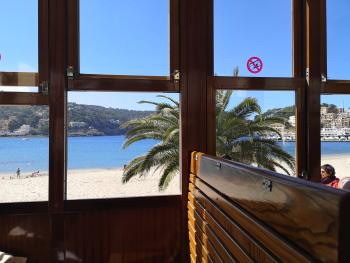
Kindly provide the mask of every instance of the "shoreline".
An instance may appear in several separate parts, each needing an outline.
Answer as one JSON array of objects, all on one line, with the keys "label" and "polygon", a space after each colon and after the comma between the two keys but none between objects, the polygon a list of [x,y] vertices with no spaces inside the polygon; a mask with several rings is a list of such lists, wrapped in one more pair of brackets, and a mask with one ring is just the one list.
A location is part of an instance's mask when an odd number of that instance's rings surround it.
[{"label": "shoreline", "polygon": [[[122,136],[126,136],[126,133],[120,134],[88,134],[80,133],[82,134],[74,133],[69,133],[68,132],[67,137],[105,137]],[[44,134],[37,135],[33,135],[29,134],[25,135],[10,135],[6,134],[8,135],[0,135],[0,138],[21,138],[25,139],[36,138],[49,138],[49,134],[43,135]],[[350,142],[350,139],[342,139],[344,140],[338,139],[322,139],[322,136],[321,138],[321,142]],[[284,140],[280,139],[272,139],[272,141],[277,142],[296,142],[296,140],[292,140],[288,139]]]},{"label": "shoreline", "polygon": [[[181,181],[178,173],[170,183],[167,189],[159,192],[158,184],[162,173],[151,170],[149,174],[143,177],[135,176],[126,183],[122,183],[122,168],[116,169],[92,169],[70,170],[67,177],[67,200],[88,199],[121,198],[126,197],[153,196],[176,195],[181,195],[181,188],[180,190]],[[48,201],[48,177],[46,173],[46,176],[42,176],[22,178],[3,179],[0,174],[0,203],[18,202]]]},{"label": "shoreline", "polygon": [[[67,175],[86,174],[96,173],[100,174],[103,172],[109,173],[114,172],[118,173],[118,175],[122,176],[122,171],[123,167],[92,167],[90,168],[79,168],[67,169]],[[336,162],[338,166],[344,166],[348,167],[349,175],[350,177],[350,153],[334,153],[330,154],[325,154],[321,155],[321,165],[328,163],[333,164],[330,162]],[[12,172],[0,172],[0,180],[2,179],[6,180],[9,179],[23,179],[48,176],[48,171],[43,170],[42,172],[39,168],[39,174],[32,174],[37,171],[21,171],[21,177],[17,178],[16,173],[16,169]],[[343,163],[339,162],[343,160]],[[339,170],[344,170],[343,168]],[[152,177],[152,171],[151,174]]]},{"label": "shoreline", "polygon": [[[122,183],[122,167],[117,168],[106,168],[74,169],[68,170],[67,183],[67,200],[88,199],[121,198],[126,197],[154,196],[175,195],[181,194],[181,179],[178,173],[164,191],[159,191],[158,185],[161,175],[160,171],[151,170],[145,177],[134,176],[128,183]],[[21,178],[16,178],[15,173],[0,173],[0,202],[4,203],[13,202],[21,202],[48,201],[48,191],[49,177],[47,172],[41,172],[39,176],[29,176],[22,172]],[[332,155],[322,156],[322,164],[328,163],[335,167],[336,175],[339,179],[350,176],[350,154],[342,155]]]}]

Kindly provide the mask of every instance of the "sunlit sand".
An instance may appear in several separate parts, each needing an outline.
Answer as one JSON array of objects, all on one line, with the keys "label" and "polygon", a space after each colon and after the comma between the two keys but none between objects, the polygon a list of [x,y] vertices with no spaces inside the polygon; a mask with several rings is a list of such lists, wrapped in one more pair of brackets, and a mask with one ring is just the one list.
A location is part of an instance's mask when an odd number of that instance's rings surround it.
[{"label": "sunlit sand", "polygon": [[[122,169],[87,169],[83,170],[72,170],[68,171],[67,186],[67,199],[89,199],[102,198],[125,197],[147,196],[170,195],[180,194],[180,184],[179,175],[173,178],[168,188],[163,191],[159,191],[158,184],[160,176],[160,172],[151,173],[144,177],[134,177],[127,183],[123,184],[121,180],[122,176]],[[30,173],[22,173],[20,178],[16,178],[15,174],[0,174],[0,203],[13,202],[48,201],[48,176],[44,173],[39,176],[34,177],[30,177]]]}]

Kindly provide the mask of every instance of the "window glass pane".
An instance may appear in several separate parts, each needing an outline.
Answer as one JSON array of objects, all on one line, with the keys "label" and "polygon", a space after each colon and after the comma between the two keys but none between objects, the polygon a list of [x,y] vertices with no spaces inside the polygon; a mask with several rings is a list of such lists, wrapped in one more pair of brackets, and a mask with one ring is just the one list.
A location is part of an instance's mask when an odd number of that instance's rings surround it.
[{"label": "window glass pane", "polygon": [[335,170],[335,176],[340,179],[350,176],[350,95],[322,95],[321,98],[321,165],[330,164]]},{"label": "window glass pane", "polygon": [[232,76],[234,67],[239,66],[242,76],[273,77],[282,76],[287,77],[292,76],[292,5],[291,0],[287,1],[281,1],[271,0],[263,1],[259,0],[245,1],[219,0],[214,0],[214,70],[217,75],[226,76]]},{"label": "window glass pane", "polygon": [[348,66],[348,62],[350,59],[349,45],[350,39],[350,2],[347,0],[328,0],[327,3],[327,68],[328,66],[327,72],[328,78],[333,79],[350,79],[350,69]]},{"label": "window glass pane", "polygon": [[48,201],[48,135],[49,115],[47,106],[0,106],[0,203],[39,201]]},{"label": "window glass pane", "polygon": [[218,90],[216,96],[216,146],[217,156],[283,173],[295,176],[295,140],[296,136],[295,119],[295,95],[294,91],[268,91]]},{"label": "window glass pane", "polygon": [[80,53],[81,73],[126,75],[148,75],[161,76],[169,75],[170,64],[169,59],[169,1],[165,0],[139,1],[120,1],[82,0],[80,3]]},{"label": "window glass pane", "polygon": [[0,72],[38,72],[38,0],[13,0],[9,1],[0,1],[0,8],[1,12],[0,19]]},{"label": "window glass pane", "polygon": [[[164,195],[180,194],[179,157],[179,108],[177,104],[179,100],[178,94],[166,94],[140,93],[99,93],[95,92],[89,93],[69,92],[68,117],[68,162],[67,199],[82,199]],[[160,110],[156,111],[155,105],[149,102],[137,103],[142,100],[159,103]],[[164,94],[170,98],[157,97]]]}]

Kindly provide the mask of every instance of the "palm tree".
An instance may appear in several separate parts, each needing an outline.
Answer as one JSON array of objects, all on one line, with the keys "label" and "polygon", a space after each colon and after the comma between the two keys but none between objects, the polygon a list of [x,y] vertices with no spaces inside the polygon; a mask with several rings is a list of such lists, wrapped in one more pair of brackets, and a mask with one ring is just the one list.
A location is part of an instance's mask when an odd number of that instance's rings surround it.
[{"label": "palm tree", "polygon": [[[275,129],[271,127],[271,124],[282,124],[287,127],[289,125],[284,118],[265,116],[261,113],[261,109],[256,99],[248,97],[232,109],[228,110],[228,105],[233,91],[218,90],[216,95],[217,147],[217,156],[248,164],[253,164],[270,170],[275,171],[277,167],[290,174],[289,170],[294,171],[294,158],[283,150],[275,141],[263,138],[268,134],[274,134],[281,137],[281,134]],[[136,175],[145,176],[152,168],[161,171],[161,178],[159,182],[159,189],[162,190],[166,189],[172,179],[179,171],[179,103],[169,97],[160,95],[166,102],[141,101],[138,103],[150,104],[156,106],[156,112],[144,118],[129,121],[122,126],[127,128],[126,140],[123,146],[125,148],[136,142],[148,139],[152,139],[160,142],[150,149],[147,153],[132,160],[125,167],[123,173],[123,183],[127,182]],[[234,71],[234,76],[238,76],[238,67]]]},{"label": "palm tree", "polygon": [[144,118],[132,120],[124,124],[124,127],[128,129],[125,142],[122,148],[126,148],[135,142],[147,139],[152,139],[160,142],[150,149],[147,153],[132,160],[125,166],[122,179],[123,183],[127,182],[133,177],[137,175],[144,176],[153,168],[161,171],[161,177],[158,185],[160,190],[164,190],[169,184],[172,179],[179,171],[179,103],[170,97],[159,95],[160,98],[166,99],[166,102],[161,102],[141,101],[138,103],[149,104],[156,106],[156,112]]},{"label": "palm tree", "polygon": [[217,133],[216,148],[217,156],[232,160],[265,168],[276,172],[277,167],[289,174],[294,171],[295,163],[294,158],[286,152],[273,140],[265,138],[267,134],[276,135],[281,138],[279,131],[271,127],[272,124],[281,124],[287,127],[290,126],[284,118],[265,116],[261,114],[261,109],[256,99],[249,97],[245,99],[236,106],[229,110],[227,108],[232,94],[232,90],[218,90],[216,97],[216,121]]}]

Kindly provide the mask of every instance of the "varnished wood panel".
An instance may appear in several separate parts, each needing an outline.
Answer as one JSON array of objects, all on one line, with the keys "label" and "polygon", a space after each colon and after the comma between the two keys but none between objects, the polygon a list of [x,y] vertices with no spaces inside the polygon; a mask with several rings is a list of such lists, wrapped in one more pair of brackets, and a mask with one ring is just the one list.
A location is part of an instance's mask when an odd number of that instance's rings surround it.
[{"label": "varnished wood panel", "polygon": [[207,234],[203,232],[202,228],[198,224],[194,218],[189,219],[189,228],[191,232],[189,234],[190,246],[195,248],[198,253],[198,250],[205,250],[208,256],[209,257],[203,257],[202,252],[199,253],[199,258],[198,256],[194,256],[192,257],[196,258],[196,262],[201,262],[200,260],[204,259],[204,263],[206,261],[221,262],[225,262],[221,257],[214,244],[216,241],[208,238]]},{"label": "varnished wood panel", "polygon": [[[201,206],[198,202],[194,201],[194,205],[193,212],[195,218],[204,229],[203,231],[206,231],[206,226],[210,229],[207,231],[211,231],[216,238],[222,245],[228,251],[240,262],[253,262],[249,255],[242,248],[236,241],[233,237],[231,237],[223,227],[219,224],[217,222],[206,210],[203,206]],[[189,202],[189,211],[191,206]]]},{"label": "varnished wood panel", "polygon": [[197,259],[194,261],[207,262],[212,262],[211,256],[209,254],[208,248],[204,245],[199,237],[199,235],[196,235],[196,231],[191,223],[190,222],[188,226],[189,227],[189,231],[190,251],[191,255],[192,253],[192,258],[193,258]]},{"label": "varnished wood panel", "polygon": [[[188,195],[191,203],[196,196],[196,201],[204,204],[206,209],[210,209],[208,203],[207,205],[208,198],[203,198],[203,194],[210,197],[210,200],[223,210],[228,216],[232,218],[249,233],[259,242],[275,255],[278,255],[278,258],[285,262],[293,262],[297,263],[306,262],[312,262],[312,260],[307,258],[299,253],[299,251],[288,243],[283,237],[273,233],[270,229],[260,223],[249,215],[245,213],[238,207],[234,205],[200,180],[194,176],[191,176],[191,181],[196,184],[196,187],[190,187],[192,195]],[[252,251],[254,243],[250,243],[251,248],[247,250],[254,255],[254,253],[259,254],[259,260],[260,262],[264,260],[263,251]],[[197,185],[201,190],[197,189]],[[243,247],[245,243],[241,243]]]},{"label": "varnished wood panel", "polygon": [[0,250],[11,254],[29,258],[28,263],[45,263],[50,262],[49,257],[50,233],[50,221],[48,215],[12,215],[4,216],[3,214],[0,218]]},{"label": "varnished wood panel", "polygon": [[[267,262],[278,262],[278,259],[272,255],[272,253],[260,242],[256,240],[240,226],[230,218],[222,211],[211,201],[207,198],[197,189],[194,186],[192,192],[197,198],[191,198],[192,202],[194,202],[195,209],[197,209],[199,214],[200,214],[206,219],[209,224],[214,225],[219,225],[226,233],[226,243],[234,242],[235,244],[230,247],[239,246],[243,249],[245,254],[249,254],[253,261],[262,263]],[[235,241],[227,240],[227,239],[237,240]]]},{"label": "varnished wood panel", "polygon": [[90,212],[66,215],[65,220],[65,236],[66,262],[75,262],[80,259],[83,262],[108,262],[112,263],[133,262],[179,262],[180,258],[180,205],[175,207],[143,208],[136,209],[133,207],[129,209],[125,208],[121,210],[103,211]]},{"label": "varnished wood panel", "polygon": [[[241,207],[279,233],[310,254],[324,262],[337,262],[348,258],[348,251],[339,249],[346,240],[340,237],[340,233],[349,235],[347,225],[338,223],[348,217],[345,211],[349,211],[350,207],[349,198],[349,193],[314,183],[301,181],[300,179],[279,175],[268,171],[247,166],[204,155],[200,162],[200,171],[199,178],[222,193],[222,196]],[[272,182],[272,191],[263,188],[263,179]],[[209,195],[211,199],[216,198]]]},{"label": "varnished wood panel", "polygon": [[[177,196],[162,196],[164,197],[127,199],[82,201],[76,200],[72,204],[66,203],[65,212],[55,213],[48,213],[48,202],[37,203],[17,204],[8,207],[2,205],[0,220],[0,250],[29,258],[29,263],[66,262],[106,262],[110,263],[137,262],[181,262],[181,198]],[[25,214],[18,213],[21,209]],[[13,213],[7,216],[6,213]]]}]

